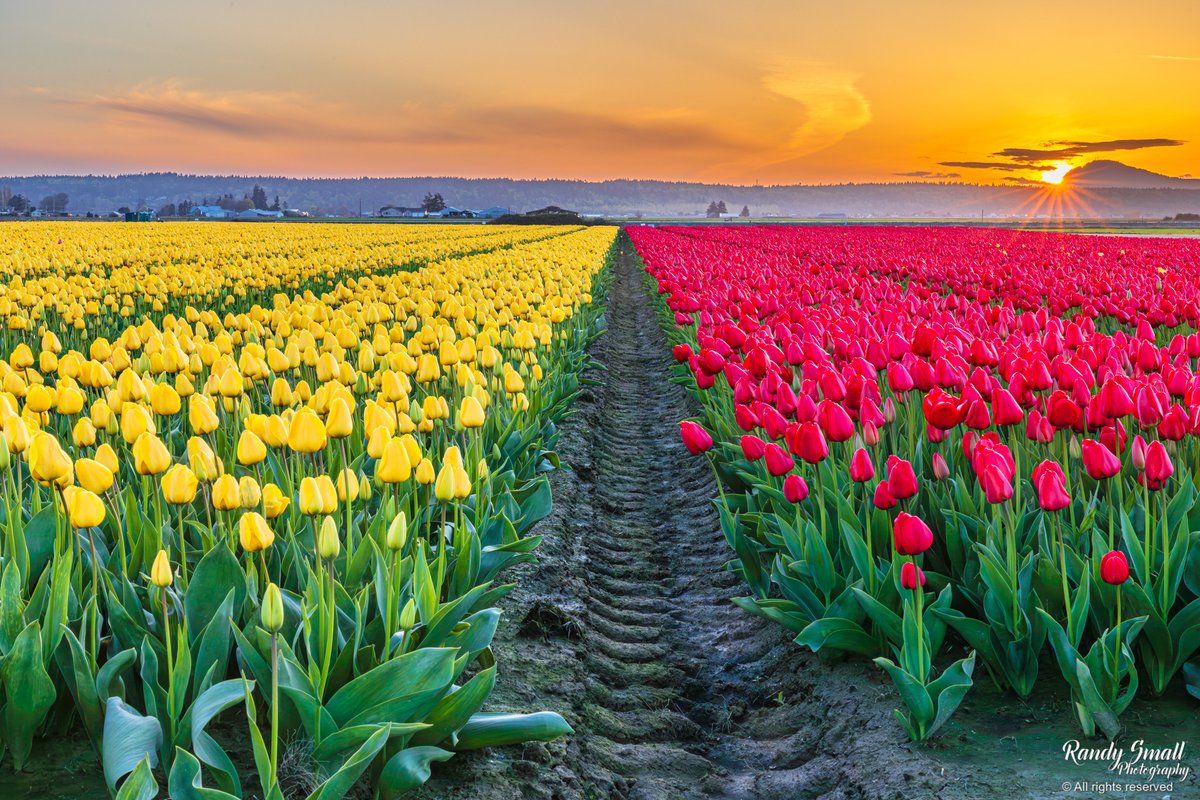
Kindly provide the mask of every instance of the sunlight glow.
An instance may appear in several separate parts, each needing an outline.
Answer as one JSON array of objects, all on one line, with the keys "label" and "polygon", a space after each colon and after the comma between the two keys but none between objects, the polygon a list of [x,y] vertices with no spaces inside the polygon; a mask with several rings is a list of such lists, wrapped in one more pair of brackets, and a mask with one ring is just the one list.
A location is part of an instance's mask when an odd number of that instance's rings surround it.
[{"label": "sunlight glow", "polygon": [[1057,185],[1061,184],[1068,172],[1072,169],[1072,165],[1067,162],[1059,161],[1055,163],[1055,168],[1051,170],[1042,172],[1040,178],[1045,183]]}]

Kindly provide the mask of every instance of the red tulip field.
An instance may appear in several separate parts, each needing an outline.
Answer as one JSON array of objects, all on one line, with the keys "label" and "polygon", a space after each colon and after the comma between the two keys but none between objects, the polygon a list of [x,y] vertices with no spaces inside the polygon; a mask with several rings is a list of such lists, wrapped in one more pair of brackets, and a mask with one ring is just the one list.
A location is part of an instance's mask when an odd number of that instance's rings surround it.
[{"label": "red tulip field", "polygon": [[1199,243],[966,229],[840,228],[636,228],[629,231],[658,290],[678,361],[702,406],[700,417],[678,423],[688,451],[708,458],[726,487],[718,503],[733,568],[746,582],[738,606],[786,627],[803,648],[873,660],[895,684],[898,723],[914,742],[936,736],[977,682],[990,681],[1020,699],[1044,681],[1067,693],[1081,736],[1118,736],[1122,714],[1137,695],[1159,695],[1178,684],[1200,697],[1200,668],[1188,662],[1200,647],[1200,553],[1194,470],[1200,424]]}]

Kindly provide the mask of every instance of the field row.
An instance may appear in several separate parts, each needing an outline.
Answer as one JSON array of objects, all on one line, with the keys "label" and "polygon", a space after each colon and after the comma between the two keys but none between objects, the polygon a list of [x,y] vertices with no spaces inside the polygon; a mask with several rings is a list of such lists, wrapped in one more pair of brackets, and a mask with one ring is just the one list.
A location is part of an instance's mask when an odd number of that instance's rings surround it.
[{"label": "field row", "polygon": [[703,405],[701,422],[684,421],[680,433],[692,453],[706,453],[728,488],[719,504],[736,568],[752,590],[738,605],[789,627],[807,648],[871,657],[891,676],[907,711],[896,713],[912,739],[925,739],[944,725],[975,680],[978,663],[1000,685],[1023,699],[1033,691],[1047,651],[1066,689],[1083,732],[1116,736],[1121,714],[1140,690],[1159,695],[1177,680],[1200,696],[1200,669],[1190,661],[1200,646],[1200,519],[1194,476],[1200,430],[1200,336],[1197,332],[1198,243],[963,229],[843,228],[637,228],[629,232],[655,282],[680,368]]},{"label": "field row", "polygon": [[[0,541],[0,749],[18,770],[30,759],[39,734],[77,724],[88,735],[117,797],[153,797],[162,785],[174,797],[284,797],[278,769],[289,743],[308,742],[288,757],[315,780],[299,796],[340,797],[365,774],[386,798],[421,785],[434,763],[467,749],[559,736],[570,729],[557,713],[480,714],[498,674],[489,646],[499,621],[496,603],[512,586],[493,583],[502,569],[532,558],[531,527],[549,512],[555,426],[574,397],[600,312],[593,298],[616,233],[612,229],[307,226],[94,226],[49,224],[5,227],[0,250],[16,277],[5,287],[1,407],[4,518]],[[231,707],[244,722],[216,739],[208,726]]]}]

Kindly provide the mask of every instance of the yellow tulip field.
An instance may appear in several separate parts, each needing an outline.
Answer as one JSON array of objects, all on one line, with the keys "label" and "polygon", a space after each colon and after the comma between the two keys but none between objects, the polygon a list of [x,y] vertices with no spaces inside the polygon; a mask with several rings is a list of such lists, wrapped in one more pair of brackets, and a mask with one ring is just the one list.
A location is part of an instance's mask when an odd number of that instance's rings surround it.
[{"label": "yellow tulip field", "polygon": [[[496,604],[509,590],[501,571],[533,557],[532,526],[550,512],[549,471],[557,424],[578,392],[589,346],[603,327],[600,304],[617,229],[454,225],[224,224],[91,225],[51,222],[0,226],[0,258],[7,273],[0,294],[0,755],[19,770],[53,731],[83,730],[116,798],[288,798],[277,777],[282,747],[299,735],[311,742],[311,772],[322,779],[309,798],[334,798],[365,782],[382,798],[398,797],[426,781],[431,765],[466,750],[557,737],[571,730],[556,712],[504,714],[481,711],[503,668],[489,648],[501,616]],[[219,719],[245,746],[241,758],[211,727]]]}]

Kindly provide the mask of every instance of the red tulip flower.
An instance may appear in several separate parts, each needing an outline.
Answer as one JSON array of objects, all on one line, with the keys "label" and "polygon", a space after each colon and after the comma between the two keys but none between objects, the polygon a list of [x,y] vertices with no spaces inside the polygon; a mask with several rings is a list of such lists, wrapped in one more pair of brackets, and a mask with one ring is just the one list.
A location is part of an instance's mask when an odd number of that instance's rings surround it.
[{"label": "red tulip flower", "polygon": [[875,470],[874,465],[868,453],[865,448],[858,448],[851,458],[849,470],[852,481],[861,483],[871,480],[875,475]]},{"label": "red tulip flower", "polygon": [[887,459],[887,480],[890,494],[897,500],[903,500],[918,494],[918,484],[916,475],[910,462],[893,455]]},{"label": "red tulip flower", "polygon": [[995,388],[991,394],[992,417],[997,426],[1008,426],[1020,424],[1025,418],[1024,411],[1011,392],[1003,388]]},{"label": "red tulip flower", "polygon": [[680,426],[680,435],[685,446],[692,455],[697,455],[711,449],[713,445],[713,439],[705,429],[696,423],[689,421],[681,421]]},{"label": "red tulip flower", "polygon": [[1038,465],[1033,472],[1033,480],[1034,486],[1038,493],[1040,507],[1045,511],[1058,511],[1068,507],[1071,503],[1071,499],[1066,489],[1064,474],[1061,467],[1055,462],[1047,460]]},{"label": "red tulip flower", "polygon": [[770,474],[777,477],[787,474],[794,468],[795,462],[791,455],[782,447],[774,443],[770,443],[766,445],[764,453],[765,463]]},{"label": "red tulip flower", "polygon": [[785,479],[783,485],[783,491],[786,500],[791,503],[799,503],[806,499],[809,493],[808,487],[804,479],[799,474],[790,474]]},{"label": "red tulip flower", "polygon": [[692,357],[693,351],[690,345],[686,343],[682,343],[672,347],[672,353],[678,363],[685,363]]},{"label": "red tulip flower", "polygon": [[758,437],[751,435],[743,435],[740,440],[741,449],[746,460],[750,462],[754,462],[763,457],[766,447],[766,443]]},{"label": "red tulip flower", "polygon": [[1102,580],[1106,583],[1119,586],[1127,581],[1130,575],[1130,569],[1125,555],[1119,551],[1110,551],[1101,558],[1100,573]]},{"label": "red tulip flower", "polygon": [[1082,459],[1085,471],[1094,480],[1105,480],[1116,476],[1121,470],[1121,462],[1106,446],[1096,440],[1084,439],[1082,443]]},{"label": "red tulip flower", "polygon": [[1173,464],[1162,442],[1155,440],[1146,447],[1145,464],[1144,470],[1138,477],[1139,483],[1143,483],[1152,491],[1159,491],[1174,472]]},{"label": "red tulip flower", "polygon": [[888,486],[888,482],[885,480],[879,482],[876,487],[873,496],[873,504],[875,508],[882,510],[887,510],[897,506],[897,500],[891,494]]},{"label": "red tulip flower", "polygon": [[991,460],[979,475],[979,484],[984,491],[987,502],[997,504],[1005,502],[1012,498],[1014,490],[1011,478],[1005,472],[1001,464]]},{"label": "red tulip flower", "polygon": [[923,571],[911,561],[904,561],[901,566],[901,584],[904,589],[909,590],[914,590],[925,585],[926,581]]},{"label": "red tulip flower", "polygon": [[824,460],[828,455],[828,445],[820,428],[815,422],[809,421],[791,429],[792,438],[789,444],[792,453],[796,455],[809,464],[816,464]]},{"label": "red tulip flower", "polygon": [[894,543],[896,552],[901,555],[918,555],[926,551],[933,545],[933,534],[929,527],[920,518],[901,511],[895,519],[893,525]]}]

